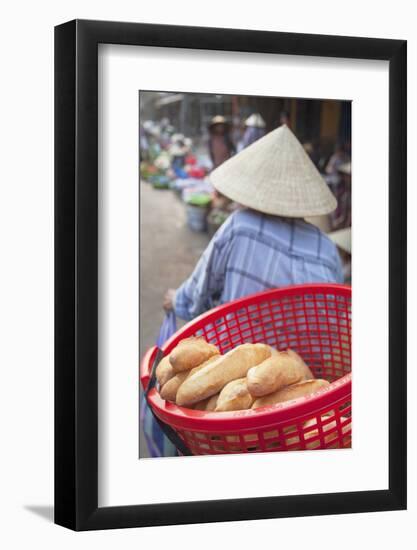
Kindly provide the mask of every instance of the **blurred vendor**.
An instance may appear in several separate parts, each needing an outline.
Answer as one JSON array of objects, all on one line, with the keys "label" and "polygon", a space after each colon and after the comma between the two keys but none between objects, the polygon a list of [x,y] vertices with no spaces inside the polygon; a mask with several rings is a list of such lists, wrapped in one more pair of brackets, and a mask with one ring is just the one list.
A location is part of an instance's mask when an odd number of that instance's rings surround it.
[{"label": "blurred vendor", "polygon": [[220,115],[216,115],[211,121],[209,127],[209,152],[213,167],[216,168],[232,156],[234,152],[234,146],[230,138],[229,127],[225,118]]},{"label": "blurred vendor", "polygon": [[265,135],[265,121],[259,113],[254,113],[246,119],[245,124],[246,128],[239,149],[240,151],[250,145]]},{"label": "blurred vendor", "polygon": [[240,209],[233,213],[216,233],[188,279],[177,290],[169,289],[164,298],[165,310],[173,309],[180,318],[189,320],[221,303],[225,303],[244,296],[268,289],[297,284],[315,282],[334,282],[343,283],[343,273],[340,258],[335,245],[320,229],[304,220],[307,216],[318,216],[328,214],[336,209],[337,201],[298,140],[287,126],[283,125],[265,136],[224,163],[210,174],[210,180],[217,191],[241,205]]},{"label": "blurred vendor", "polygon": [[347,162],[338,166],[338,172],[340,179],[337,185],[333,187],[337,202],[337,207],[335,211],[331,213],[330,220],[332,229],[335,230],[352,226],[351,225],[351,162]]},{"label": "blurred vendor", "polygon": [[185,158],[189,151],[189,148],[186,143],[185,138],[182,134],[174,134],[172,137],[172,144],[169,150],[172,160],[171,164],[172,168],[175,172],[182,169],[185,163]]},{"label": "blurred vendor", "polygon": [[345,147],[344,147],[343,143],[336,143],[334,151],[327,163],[325,170],[326,174],[333,177],[336,183],[339,181],[339,176],[338,171],[340,166],[346,163],[349,159],[345,151]]}]

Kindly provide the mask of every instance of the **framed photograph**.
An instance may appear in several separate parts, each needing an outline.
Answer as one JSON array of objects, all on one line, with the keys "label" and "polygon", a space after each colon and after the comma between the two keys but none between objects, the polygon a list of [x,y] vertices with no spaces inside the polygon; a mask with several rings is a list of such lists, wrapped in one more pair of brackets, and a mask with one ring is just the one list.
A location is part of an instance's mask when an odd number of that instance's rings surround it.
[{"label": "framed photograph", "polygon": [[76,20],[55,28],[55,522],[75,530],[117,528],[406,509],[406,41],[396,40]]}]

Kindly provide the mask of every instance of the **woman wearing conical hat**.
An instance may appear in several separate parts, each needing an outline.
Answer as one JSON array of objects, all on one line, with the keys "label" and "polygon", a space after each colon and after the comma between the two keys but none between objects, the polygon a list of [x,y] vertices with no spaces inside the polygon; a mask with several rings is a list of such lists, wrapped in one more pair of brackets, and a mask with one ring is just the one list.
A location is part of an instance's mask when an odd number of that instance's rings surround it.
[{"label": "woman wearing conical hat", "polygon": [[209,129],[209,140],[208,144],[210,157],[212,162],[213,168],[216,168],[231,157],[234,152],[234,147],[229,134],[229,126],[226,119],[221,115],[217,115],[210,120]]},{"label": "woman wearing conical hat", "polygon": [[188,320],[215,306],[259,291],[283,286],[313,282],[343,282],[342,266],[335,244],[316,227],[305,221],[305,217],[324,215],[333,211],[338,206],[334,196],[297,139],[288,127],[283,125],[254,143],[224,163],[210,174],[210,179],[217,190],[243,207],[232,214],[217,232],[200,259],[190,277],[175,291],[171,289],[165,294],[164,305],[166,309],[173,308],[178,316]]},{"label": "woman wearing conical hat", "polygon": [[266,124],[262,117],[259,113],[254,113],[248,117],[245,122],[245,131],[240,145],[238,150],[241,150],[247,147],[265,135],[265,128]]}]

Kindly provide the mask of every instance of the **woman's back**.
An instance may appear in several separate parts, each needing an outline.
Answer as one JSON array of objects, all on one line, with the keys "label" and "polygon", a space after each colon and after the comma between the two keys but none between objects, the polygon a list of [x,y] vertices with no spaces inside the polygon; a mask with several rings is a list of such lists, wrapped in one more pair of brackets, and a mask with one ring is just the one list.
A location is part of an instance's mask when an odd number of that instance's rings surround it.
[{"label": "woman's back", "polygon": [[268,215],[247,209],[234,212],[218,231],[197,265],[191,277],[177,290],[175,300],[175,310],[180,317],[189,319],[216,305],[254,293],[271,288],[311,282],[343,282],[342,266],[336,247],[318,228],[300,219],[291,219]]}]

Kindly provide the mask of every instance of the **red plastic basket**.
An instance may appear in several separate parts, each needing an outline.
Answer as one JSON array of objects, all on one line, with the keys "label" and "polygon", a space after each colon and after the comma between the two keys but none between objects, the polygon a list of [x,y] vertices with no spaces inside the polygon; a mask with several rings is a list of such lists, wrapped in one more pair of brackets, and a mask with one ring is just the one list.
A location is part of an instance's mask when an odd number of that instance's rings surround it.
[{"label": "red plastic basket", "polygon": [[[268,344],[282,350],[290,348],[298,352],[309,366],[316,377],[327,379],[331,384],[312,396],[258,409],[218,413],[199,411],[179,407],[162,399],[155,388],[148,393],[149,404],[160,419],[176,430],[193,454],[223,454],[249,452],[262,452],[351,447],[351,287],[334,284],[308,284],[281,288],[255,294],[217,307],[198,317],[176,332],[165,344],[162,349],[166,355],[184,338],[191,336],[203,336],[207,341],[216,345],[224,353],[245,342],[259,342]],[[145,389],[149,381],[152,363],[158,348],[154,347],[147,351],[141,363],[141,383]]]}]

